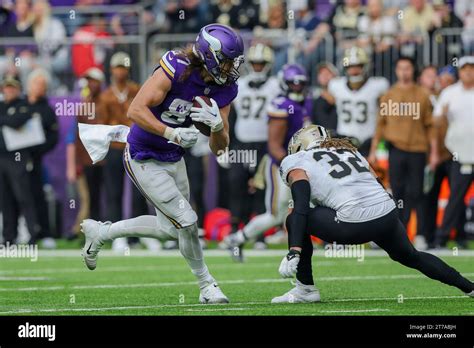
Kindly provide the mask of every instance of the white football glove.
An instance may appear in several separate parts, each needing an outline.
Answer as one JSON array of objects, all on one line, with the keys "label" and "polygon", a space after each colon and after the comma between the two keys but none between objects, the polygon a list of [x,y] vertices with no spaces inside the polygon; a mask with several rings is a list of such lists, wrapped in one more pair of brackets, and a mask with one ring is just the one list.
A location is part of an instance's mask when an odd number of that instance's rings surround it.
[{"label": "white football glove", "polygon": [[219,108],[215,100],[211,98],[210,99],[212,106],[207,105],[207,104],[203,99],[199,97],[195,97],[195,100],[199,103],[201,107],[193,107],[189,110],[191,111],[190,116],[193,121],[203,123],[211,128],[211,132],[215,132],[220,131],[223,127],[223,122],[221,117]]},{"label": "white football glove", "polygon": [[284,278],[292,278],[296,275],[297,271],[298,264],[300,260],[300,252],[295,250],[290,250],[288,254],[284,257],[280,264],[279,271],[280,275]]},{"label": "white football glove", "polygon": [[196,144],[198,138],[199,130],[193,126],[188,128],[174,128],[168,127],[165,132],[164,137],[168,139],[168,142],[173,144],[178,145],[184,148],[189,148]]}]

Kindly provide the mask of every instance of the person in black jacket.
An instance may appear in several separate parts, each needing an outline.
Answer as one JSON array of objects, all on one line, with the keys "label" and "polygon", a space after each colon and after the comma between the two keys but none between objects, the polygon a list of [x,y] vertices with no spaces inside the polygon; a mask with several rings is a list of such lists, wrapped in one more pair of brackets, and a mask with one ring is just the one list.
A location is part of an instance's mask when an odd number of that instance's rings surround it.
[{"label": "person in black jacket", "polygon": [[14,78],[8,77],[2,83],[4,97],[4,101],[0,102],[0,188],[3,216],[3,239],[4,243],[15,244],[18,231],[18,218],[20,210],[24,215],[29,232],[31,236],[29,243],[35,243],[39,230],[35,206],[35,202],[31,199],[31,191],[30,174],[33,164],[31,156],[31,152],[27,149],[21,149],[9,151],[4,138],[4,126],[16,129],[22,127],[31,117],[26,101],[20,98],[21,90],[20,82]]},{"label": "person in black jacket", "polygon": [[48,209],[45,197],[43,178],[43,169],[42,160],[44,155],[55,147],[58,141],[59,134],[58,129],[58,124],[55,112],[48,103],[46,96],[48,86],[49,76],[47,72],[41,69],[37,69],[28,76],[27,99],[29,106],[30,114],[41,117],[42,124],[45,136],[45,143],[32,147],[31,152],[33,164],[33,168],[31,172],[31,182],[32,196],[36,207],[40,229],[38,237],[43,239],[43,246],[49,248],[55,248],[55,243],[50,228]]},{"label": "person in black jacket", "polygon": [[311,118],[312,123],[319,125],[331,131],[331,134],[335,134],[337,127],[337,113],[333,98],[328,91],[328,85],[331,79],[339,75],[337,69],[333,64],[327,62],[322,62],[317,67],[317,80],[320,87],[318,96],[313,99],[313,104]]}]

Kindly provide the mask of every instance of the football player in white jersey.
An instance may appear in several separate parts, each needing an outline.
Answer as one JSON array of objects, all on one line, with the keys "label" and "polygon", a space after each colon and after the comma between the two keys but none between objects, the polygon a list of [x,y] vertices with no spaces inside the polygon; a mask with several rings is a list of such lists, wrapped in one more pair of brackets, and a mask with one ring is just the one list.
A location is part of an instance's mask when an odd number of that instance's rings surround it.
[{"label": "football player in white jersey", "polygon": [[256,216],[240,230],[235,233],[228,235],[223,242],[228,245],[231,251],[232,258],[237,261],[243,261],[242,248],[247,241],[256,239],[269,229],[283,224],[288,208],[290,197],[289,189],[284,184],[278,174],[279,163],[287,154],[286,150],[289,142],[294,133],[302,127],[308,119],[308,114],[306,106],[306,102],[308,79],[305,69],[301,66],[296,64],[285,64],[279,73],[280,94],[274,98],[266,111],[268,118],[268,153],[263,159],[259,169],[264,177],[265,193],[265,212]]},{"label": "football player in white jersey", "polygon": [[[456,287],[468,295],[474,298],[474,283],[463,277],[454,269],[434,255],[416,250],[409,240],[404,226],[399,219],[395,203],[373,173],[368,163],[347,139],[332,139],[322,126],[311,125],[301,129],[292,138],[288,147],[288,156],[281,162],[280,173],[283,181],[290,187],[293,200],[293,208],[286,221],[289,239],[289,252],[282,260],[279,270],[282,277],[291,278],[296,275],[296,286],[285,294],[273,299],[271,303],[319,302],[321,296],[315,287],[312,275],[311,258],[313,251],[311,235],[318,237],[329,243],[350,244],[361,244],[373,241],[388,253],[391,258],[408,267],[416,269],[431,278]],[[310,208],[311,203],[316,207]]]},{"label": "football player in white jersey", "polygon": [[253,195],[249,191],[249,182],[253,177],[257,169],[256,164],[260,162],[267,150],[268,132],[268,120],[266,112],[271,101],[278,96],[280,90],[278,78],[270,75],[274,60],[273,50],[265,44],[257,43],[248,49],[247,58],[249,74],[238,80],[239,92],[232,105],[235,117],[234,136],[231,141],[230,149],[238,151],[256,151],[256,163],[232,163],[229,173],[229,206],[231,214],[232,233],[237,232],[240,224],[247,223],[252,212],[259,214],[265,211],[263,190],[255,190]]},{"label": "football player in white jersey", "polygon": [[338,77],[331,80],[328,86],[329,93],[333,96],[337,111],[338,118],[337,127],[337,134],[341,136],[350,137],[356,139],[359,144],[358,150],[366,157],[370,149],[371,139],[375,131],[376,125],[376,121],[379,105],[379,99],[389,88],[389,81],[383,77],[368,77],[367,74],[369,62],[367,54],[362,48],[357,47],[353,47],[345,51],[343,60],[343,64],[346,76]]}]

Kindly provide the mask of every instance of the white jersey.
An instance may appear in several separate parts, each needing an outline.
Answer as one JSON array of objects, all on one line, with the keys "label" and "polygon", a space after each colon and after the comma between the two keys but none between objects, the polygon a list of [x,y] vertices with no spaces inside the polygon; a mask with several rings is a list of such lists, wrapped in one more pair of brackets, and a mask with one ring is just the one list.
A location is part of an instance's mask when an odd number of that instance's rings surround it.
[{"label": "white jersey", "polygon": [[389,81],[382,77],[370,77],[360,89],[356,90],[351,90],[348,85],[347,77],[339,77],[331,80],[328,86],[328,91],[335,99],[338,118],[337,127],[337,133],[346,136],[356,137],[362,143],[373,136],[376,128],[376,123],[379,106],[378,99],[389,90]]},{"label": "white jersey", "polygon": [[316,149],[308,151],[301,151],[287,157],[281,162],[280,171],[283,180],[287,186],[287,174],[294,169],[301,169],[305,171],[310,181],[312,204],[330,208],[336,211],[337,218],[341,221],[348,222],[360,222],[369,221],[384,216],[395,208],[395,203],[383,187],[375,178],[370,171],[368,163],[360,153],[346,150],[324,149]]},{"label": "white jersey", "polygon": [[238,94],[233,103],[236,112],[237,118],[235,126],[235,136],[241,142],[264,142],[268,140],[268,120],[266,112],[267,108],[271,101],[279,95],[280,89],[277,77],[269,77],[267,81],[257,88],[250,87],[250,75],[238,79]]}]

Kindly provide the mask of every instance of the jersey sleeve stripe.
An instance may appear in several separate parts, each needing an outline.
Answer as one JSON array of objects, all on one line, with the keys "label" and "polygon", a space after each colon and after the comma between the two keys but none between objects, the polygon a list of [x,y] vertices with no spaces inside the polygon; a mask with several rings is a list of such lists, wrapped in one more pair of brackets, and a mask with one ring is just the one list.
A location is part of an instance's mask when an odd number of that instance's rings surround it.
[{"label": "jersey sleeve stripe", "polygon": [[162,58],[163,61],[169,69],[171,71],[174,73],[176,72],[174,67],[173,66],[169,61],[166,54]]},{"label": "jersey sleeve stripe", "polygon": [[160,65],[166,73],[168,76],[169,77],[172,79],[174,78],[174,74],[166,65],[163,60],[162,58],[160,61]]}]

